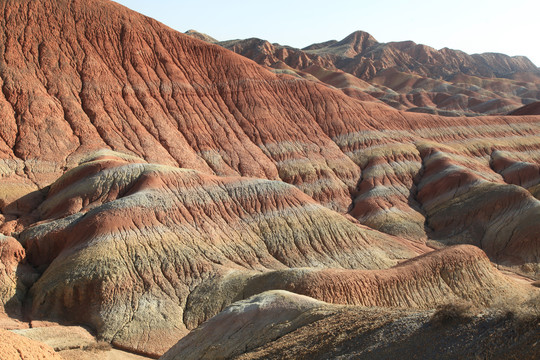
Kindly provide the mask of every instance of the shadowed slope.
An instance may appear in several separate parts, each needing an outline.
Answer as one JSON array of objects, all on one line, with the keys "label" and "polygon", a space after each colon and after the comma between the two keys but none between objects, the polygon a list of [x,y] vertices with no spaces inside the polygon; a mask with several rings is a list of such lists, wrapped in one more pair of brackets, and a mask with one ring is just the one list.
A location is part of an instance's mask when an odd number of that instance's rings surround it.
[{"label": "shadowed slope", "polygon": [[28,289],[37,278],[37,274],[26,262],[26,254],[24,249],[16,239],[9,237],[0,234],[0,316],[8,315],[14,318],[21,318],[23,314],[23,303]]},{"label": "shadowed slope", "polygon": [[[477,314],[463,312],[455,314],[440,324],[435,322],[432,312],[333,305],[285,291],[268,291],[234,303],[219,314],[193,331],[169,350],[161,359],[165,360],[180,359],[288,359],[308,358],[312,359],[347,358],[388,359],[399,358],[405,354],[413,354],[419,359],[441,358],[467,358],[483,354],[490,358],[507,358],[510,354],[519,358],[532,359],[538,351],[536,323],[538,319],[533,315],[525,318],[505,316],[492,310]],[[512,343],[507,341],[511,333]]]},{"label": "shadowed slope", "polygon": [[540,101],[538,101],[526,105],[515,110],[510,113],[510,115],[540,115]]}]

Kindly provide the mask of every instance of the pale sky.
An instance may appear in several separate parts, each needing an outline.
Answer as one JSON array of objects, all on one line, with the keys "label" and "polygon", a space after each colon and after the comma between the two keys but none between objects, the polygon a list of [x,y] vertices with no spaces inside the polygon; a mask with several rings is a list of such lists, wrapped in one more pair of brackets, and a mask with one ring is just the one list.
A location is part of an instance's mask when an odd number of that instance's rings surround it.
[{"label": "pale sky", "polygon": [[497,52],[509,55],[524,55],[540,67],[540,0],[452,0],[445,1],[431,0],[368,0],[313,0],[309,1],[279,0],[266,1],[240,0],[175,1],[171,0],[118,0],[117,2],[157,20],[181,32],[193,29],[207,34],[219,40],[241,39],[255,37],[281,44],[301,48],[314,43],[333,39],[340,40],[357,29],[368,32],[380,42],[411,40],[439,49],[445,47],[462,50],[468,53]]}]

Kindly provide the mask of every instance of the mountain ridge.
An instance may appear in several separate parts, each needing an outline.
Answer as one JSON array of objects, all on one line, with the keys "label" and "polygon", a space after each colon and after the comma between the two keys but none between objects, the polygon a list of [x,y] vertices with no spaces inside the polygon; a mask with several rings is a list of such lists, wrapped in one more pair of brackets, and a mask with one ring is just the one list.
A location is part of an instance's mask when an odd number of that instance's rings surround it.
[{"label": "mountain ridge", "polygon": [[[334,40],[313,44],[302,49],[275,44],[256,38],[222,41],[218,44],[249,58],[260,64],[277,70],[286,69],[294,72],[306,78],[311,75],[322,82],[343,90],[347,95],[364,100],[368,99],[365,95],[360,95],[353,85],[346,80],[346,73],[371,84],[371,88],[361,87],[362,94],[366,93],[400,110],[441,114],[446,116],[504,114],[523,105],[540,99],[540,69],[524,56],[510,56],[498,53],[468,54],[462,51],[445,48],[438,50],[428,46],[409,41],[379,43],[368,33],[361,31],[355,31],[340,41]],[[333,80],[324,79],[319,75],[322,71],[333,72]],[[465,82],[455,82],[455,77],[468,76],[472,80]],[[531,77],[526,83],[512,80],[513,77]],[[484,81],[485,85],[477,86],[483,79],[492,79],[490,84]],[[398,80],[412,85],[404,87],[395,81]]]},{"label": "mountain ridge", "polygon": [[[0,134],[0,234],[0,316],[32,328],[55,323],[89,326],[97,337],[122,349],[157,357],[225,308],[264,291],[287,290],[347,306],[351,304],[397,308],[431,309],[447,301],[472,300],[487,308],[507,294],[516,294],[516,304],[538,291],[530,284],[540,276],[539,211],[540,120],[538,116],[503,116],[451,117],[399,111],[363,93],[372,86],[348,73],[344,80],[320,67],[303,73],[282,62],[271,69],[215,44],[196,39],[107,0],[0,0],[0,106],[4,118]],[[282,58],[307,65],[312,59],[303,53],[262,43],[270,60],[276,50]],[[350,94],[317,80],[315,75],[353,86]],[[393,70],[392,79],[409,88],[410,79]],[[536,79],[528,73],[515,76],[516,81]],[[357,50],[370,40],[359,35]],[[498,270],[521,275],[520,282]],[[322,66],[331,60],[313,56]],[[483,87],[497,86],[482,78]],[[266,329],[267,317],[259,325]]]}]

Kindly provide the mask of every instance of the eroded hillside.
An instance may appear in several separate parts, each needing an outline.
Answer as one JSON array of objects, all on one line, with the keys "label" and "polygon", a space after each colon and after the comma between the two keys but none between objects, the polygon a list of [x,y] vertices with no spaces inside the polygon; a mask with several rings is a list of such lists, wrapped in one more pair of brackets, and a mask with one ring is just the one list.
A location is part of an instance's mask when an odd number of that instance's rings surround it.
[{"label": "eroded hillside", "polygon": [[[222,47],[189,37],[110,1],[50,0],[42,1],[0,1],[0,77],[2,81],[0,147],[0,325],[11,329],[55,324],[86,325],[94,337],[121,349],[158,358],[184,337],[182,347],[221,319],[237,320],[219,312],[269,290],[269,303],[275,302],[273,291],[282,290],[302,295],[301,304],[334,303],[327,309],[343,306],[383,307],[390,312],[412,311],[415,315],[449,302],[471,301],[484,309],[511,295],[519,305],[539,293],[531,283],[539,277],[540,245],[538,240],[540,124],[539,116],[446,117],[397,111],[386,105],[353,97],[319,82],[273,72]],[[270,335],[284,336],[301,325],[289,326]],[[263,335],[263,341],[251,343],[250,352],[270,339]],[[295,311],[282,313],[285,322]],[[235,355],[242,346],[231,343]],[[259,326],[269,326],[265,317]]]}]

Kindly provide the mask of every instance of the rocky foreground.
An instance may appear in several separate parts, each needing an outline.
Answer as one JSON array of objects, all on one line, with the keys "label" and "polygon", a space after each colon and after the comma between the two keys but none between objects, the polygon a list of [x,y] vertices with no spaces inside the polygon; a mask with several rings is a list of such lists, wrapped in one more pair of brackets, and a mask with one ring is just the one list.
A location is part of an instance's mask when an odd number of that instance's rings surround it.
[{"label": "rocky foreground", "polygon": [[0,1],[0,77],[2,81],[0,143],[0,307],[0,358],[130,359],[145,358],[333,358],[359,356],[395,358],[404,351],[428,359],[443,351],[450,357],[531,358],[538,356],[538,283],[540,272],[539,220],[540,216],[540,116],[531,115],[467,117],[447,117],[398,111],[382,103],[362,101],[316,81],[275,73],[222,47],[187,36],[110,1],[50,0],[42,1]]}]

